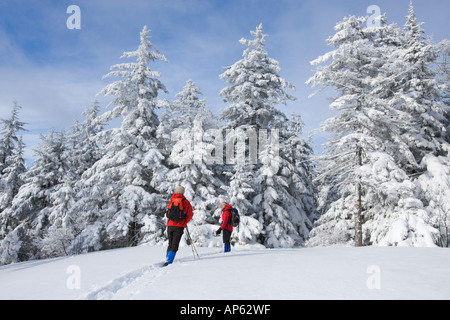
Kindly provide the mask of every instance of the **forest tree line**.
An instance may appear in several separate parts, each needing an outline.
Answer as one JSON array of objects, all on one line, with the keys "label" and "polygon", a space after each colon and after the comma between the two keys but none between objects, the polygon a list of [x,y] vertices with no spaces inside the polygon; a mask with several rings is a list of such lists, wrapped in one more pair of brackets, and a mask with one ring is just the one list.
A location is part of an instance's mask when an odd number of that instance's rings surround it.
[{"label": "forest tree line", "polygon": [[[25,165],[23,141],[19,134],[27,125],[20,121],[20,105],[13,102],[11,116],[1,121],[0,162],[0,264],[144,244],[162,244],[166,241],[164,212],[171,194],[178,185],[184,186],[195,214],[190,225],[192,237],[199,246],[215,245],[214,233],[220,218],[220,201],[228,201],[241,212],[241,223],[233,235],[233,243],[261,245],[269,248],[342,244],[346,245],[449,246],[450,206],[450,106],[449,102],[450,70],[449,65],[450,43],[447,39],[437,44],[427,38],[411,4],[404,27],[388,22],[386,15],[380,16],[378,27],[367,27],[368,17],[348,16],[336,24],[335,33],[326,40],[331,50],[311,62],[316,72],[306,83],[319,91],[325,88],[335,89],[330,105],[336,115],[326,120],[320,128],[330,136],[321,155],[315,154],[310,142],[301,138],[303,123],[299,114],[285,115],[278,107],[296,99],[291,93],[296,87],[280,75],[280,64],[264,49],[267,36],[260,25],[251,33],[252,39],[240,39],[245,49],[241,58],[219,75],[227,84],[219,94],[227,104],[217,117],[212,114],[195,82],[189,79],[173,101],[160,98],[160,92],[168,93],[160,73],[152,69],[152,62],[168,60],[150,41],[147,27],[142,28],[138,50],[124,53],[121,58],[134,60],[112,66],[105,78],[115,78],[98,94],[113,97],[108,110],[102,114],[97,100],[83,112],[84,119],[61,131],[50,131],[35,150],[36,160],[30,168]],[[109,124],[118,119],[121,126],[112,128]]]}]

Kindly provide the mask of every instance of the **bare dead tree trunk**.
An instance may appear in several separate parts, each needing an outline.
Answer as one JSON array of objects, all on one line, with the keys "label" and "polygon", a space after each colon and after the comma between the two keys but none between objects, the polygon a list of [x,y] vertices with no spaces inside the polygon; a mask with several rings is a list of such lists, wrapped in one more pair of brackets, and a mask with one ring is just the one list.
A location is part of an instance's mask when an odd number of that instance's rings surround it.
[{"label": "bare dead tree trunk", "polygon": [[[359,181],[357,187],[357,195],[358,199],[357,204],[357,209],[355,217],[355,246],[359,247],[363,245],[362,242],[362,202],[361,204],[362,198],[362,190],[361,177],[359,177]],[[361,167],[362,165],[362,147],[360,146],[358,147],[357,156],[358,166]]]}]

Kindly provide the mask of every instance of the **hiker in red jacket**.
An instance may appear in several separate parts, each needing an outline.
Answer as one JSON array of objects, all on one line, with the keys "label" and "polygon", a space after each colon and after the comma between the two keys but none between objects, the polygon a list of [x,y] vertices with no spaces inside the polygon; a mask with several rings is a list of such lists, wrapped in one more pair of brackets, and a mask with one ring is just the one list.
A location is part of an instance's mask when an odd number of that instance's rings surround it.
[{"label": "hiker in red jacket", "polygon": [[190,203],[184,196],[185,189],[182,187],[177,187],[169,202],[168,207],[167,215],[168,219],[167,224],[167,228],[169,243],[167,250],[166,257],[166,261],[164,267],[172,263],[178,250],[179,244],[180,241],[188,222],[192,219],[193,213],[192,207]]},{"label": "hiker in red jacket", "polygon": [[220,235],[223,229],[224,252],[230,252],[231,250],[231,245],[230,241],[232,232],[233,231],[233,227],[231,223],[231,212],[228,210],[233,209],[231,205],[225,202],[221,203],[223,215],[222,216],[222,223],[220,227],[216,232],[216,235]]}]

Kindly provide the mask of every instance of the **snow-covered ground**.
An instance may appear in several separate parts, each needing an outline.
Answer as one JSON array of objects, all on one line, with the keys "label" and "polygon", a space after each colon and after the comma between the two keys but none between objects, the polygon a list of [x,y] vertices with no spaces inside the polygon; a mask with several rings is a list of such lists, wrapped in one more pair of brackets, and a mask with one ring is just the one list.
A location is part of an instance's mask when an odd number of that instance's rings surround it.
[{"label": "snow-covered ground", "polygon": [[190,247],[181,247],[172,266],[160,268],[166,248],[159,246],[141,246],[139,247],[111,250],[76,256],[13,264],[0,267],[0,299],[141,299],[218,300],[228,299],[243,300],[337,299],[450,299],[450,250],[438,248],[386,247],[334,247],[287,249],[236,248],[230,253],[224,254],[217,248],[197,248],[202,259],[194,260]]}]

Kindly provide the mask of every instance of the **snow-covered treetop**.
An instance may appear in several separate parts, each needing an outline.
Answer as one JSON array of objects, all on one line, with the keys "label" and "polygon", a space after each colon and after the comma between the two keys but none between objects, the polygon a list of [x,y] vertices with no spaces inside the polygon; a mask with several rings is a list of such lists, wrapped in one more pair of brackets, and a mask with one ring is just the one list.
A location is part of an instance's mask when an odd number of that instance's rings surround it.
[{"label": "snow-covered treetop", "polygon": [[221,90],[220,95],[224,97],[224,101],[232,103],[221,113],[220,120],[229,120],[228,126],[234,128],[244,125],[249,125],[257,127],[267,128],[273,125],[274,115],[282,116],[279,111],[274,108],[278,103],[286,104],[286,100],[295,100],[294,97],[286,93],[283,89],[288,88],[295,90],[294,86],[279,75],[280,69],[278,61],[269,57],[268,53],[264,49],[266,36],[263,32],[262,23],[255,30],[250,32],[254,36],[254,40],[241,39],[240,43],[247,46],[243,53],[243,58],[232,65],[226,68],[227,70],[219,76],[231,85]]},{"label": "snow-covered treetop", "polygon": [[412,44],[422,42],[424,39],[424,31],[422,27],[423,23],[419,23],[417,20],[416,16],[412,2],[410,2],[410,5],[408,10],[408,14],[406,17],[406,21],[404,29],[405,31],[405,37],[407,41],[408,46],[411,46]]},{"label": "snow-covered treetop", "polygon": [[[205,107],[205,100],[198,97],[202,95],[202,93],[195,83],[190,78],[186,83],[182,91],[176,94],[177,100],[174,101],[172,105],[172,111],[177,114],[180,120],[192,125],[198,112]],[[173,113],[172,117],[176,115]]]},{"label": "snow-covered treetop", "polygon": [[2,125],[1,131],[0,146],[0,175],[7,158],[12,155],[14,148],[14,144],[18,142],[18,138],[16,134],[19,131],[23,131],[25,123],[18,120],[18,114],[21,107],[17,102],[13,102],[13,108],[12,106],[11,116],[7,119],[1,119],[0,122]]},{"label": "snow-covered treetop", "polygon": [[[107,121],[121,115],[127,114],[131,110],[138,104],[139,99],[144,99],[150,102],[157,97],[159,90],[168,92],[165,86],[158,78],[161,77],[161,73],[153,70],[149,67],[149,63],[158,60],[168,62],[165,56],[161,54],[157,48],[153,46],[149,39],[149,30],[145,25],[140,35],[140,45],[136,51],[126,52],[120,58],[137,58],[135,62],[123,63],[115,65],[110,68],[113,70],[102,78],[113,77],[120,77],[124,79],[112,83],[106,86],[99,94],[107,96],[112,95],[117,97],[109,104],[117,107],[109,113],[105,114]],[[156,102],[149,104],[156,106]]]}]

